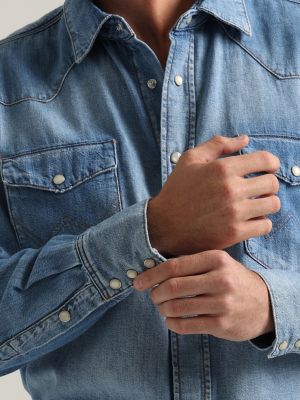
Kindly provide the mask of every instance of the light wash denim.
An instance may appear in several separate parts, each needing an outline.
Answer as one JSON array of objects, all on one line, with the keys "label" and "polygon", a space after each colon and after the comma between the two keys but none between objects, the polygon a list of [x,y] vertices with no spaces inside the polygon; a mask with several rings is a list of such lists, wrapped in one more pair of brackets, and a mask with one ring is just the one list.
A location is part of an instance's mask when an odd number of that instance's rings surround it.
[{"label": "light wash denim", "polygon": [[[20,369],[25,389],[37,400],[300,400],[300,78],[300,2],[296,0],[199,0],[177,20],[170,32],[171,45],[165,70],[149,46],[137,38],[124,18],[103,12],[90,0],[66,0],[64,5],[10,35],[0,43],[0,375]],[[163,318],[149,296],[149,290],[137,293],[132,286],[133,275],[167,260],[150,243],[147,227],[147,205],[150,198],[156,196],[176,165],[169,158],[173,152],[183,152],[218,134],[233,136],[243,133],[249,134],[250,141],[240,154],[265,149],[277,155],[282,162],[279,171],[281,210],[272,216],[274,230],[268,235],[252,238],[226,249],[236,259],[259,274],[268,285],[276,329],[274,333],[240,342],[229,341],[206,334],[180,335],[167,329]],[[181,86],[174,81],[177,75],[183,77]]]}]

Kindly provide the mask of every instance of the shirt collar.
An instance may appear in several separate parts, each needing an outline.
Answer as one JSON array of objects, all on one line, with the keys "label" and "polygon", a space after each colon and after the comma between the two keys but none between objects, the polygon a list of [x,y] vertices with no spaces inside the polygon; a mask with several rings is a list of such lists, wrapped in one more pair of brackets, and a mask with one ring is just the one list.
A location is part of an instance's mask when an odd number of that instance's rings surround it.
[{"label": "shirt collar", "polygon": [[242,31],[249,36],[252,36],[251,26],[249,20],[245,0],[197,0],[196,7],[200,10],[206,11],[207,13],[211,14],[216,18],[222,21],[227,24],[231,25],[237,28]]},{"label": "shirt collar", "polygon": [[[105,12],[95,5],[92,0],[65,0],[64,5],[64,16],[67,29],[71,39],[76,63],[80,63],[90,50],[96,38],[104,24],[114,16]],[[191,8],[209,13],[225,23],[234,26],[251,37],[251,29],[244,0],[196,0]],[[124,19],[120,17],[125,24],[130,28]],[[124,36],[129,34],[124,32]]]}]

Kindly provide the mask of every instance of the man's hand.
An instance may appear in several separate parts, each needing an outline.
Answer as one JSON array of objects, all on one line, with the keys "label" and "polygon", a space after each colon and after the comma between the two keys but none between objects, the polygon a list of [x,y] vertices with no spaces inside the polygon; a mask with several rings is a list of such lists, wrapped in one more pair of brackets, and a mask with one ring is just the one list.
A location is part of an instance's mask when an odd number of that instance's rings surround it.
[{"label": "man's hand", "polygon": [[[166,317],[167,328],[180,334],[193,334],[206,333],[221,338],[233,341],[242,341],[254,338],[263,334],[274,330],[273,314],[267,286],[260,276],[232,258],[227,252],[220,250],[211,250],[191,255],[186,255],[171,259],[139,275],[134,281],[134,287],[140,291],[157,286],[151,290],[150,298],[157,305],[161,315]],[[137,281],[142,283],[141,290],[136,285]],[[188,318],[180,318],[184,316],[193,316]]]},{"label": "man's hand", "polygon": [[[280,198],[274,194],[279,191],[279,182],[274,174],[281,164],[278,157],[266,151],[259,151],[248,154],[219,158],[222,155],[227,155],[237,151],[248,143],[249,139],[247,135],[236,138],[216,136],[212,139],[184,152],[159,193],[148,204],[147,215],[149,235],[152,246],[167,257],[172,256],[191,254],[212,249],[223,249],[252,237],[264,235],[270,232],[272,228],[272,221],[265,216],[280,210]],[[269,172],[258,176],[248,178],[243,176],[255,172]]]}]

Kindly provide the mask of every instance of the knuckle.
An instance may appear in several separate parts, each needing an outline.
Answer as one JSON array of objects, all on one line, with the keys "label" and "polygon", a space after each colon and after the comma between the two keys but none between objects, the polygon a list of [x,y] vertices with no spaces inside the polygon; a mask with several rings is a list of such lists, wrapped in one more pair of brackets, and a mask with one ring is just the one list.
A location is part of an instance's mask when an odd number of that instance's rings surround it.
[{"label": "knuckle", "polygon": [[235,202],[231,202],[227,207],[227,214],[230,218],[232,220],[238,220],[239,218],[240,212],[240,208],[239,203]]},{"label": "knuckle", "polygon": [[168,289],[171,295],[176,295],[178,292],[180,288],[179,280],[175,278],[171,278],[173,279],[169,279],[168,284]]},{"label": "knuckle", "polygon": [[272,163],[273,159],[273,154],[266,150],[260,150],[259,153],[259,155],[265,163],[269,164]]},{"label": "knuckle", "polygon": [[279,182],[278,178],[274,175],[273,174],[269,174],[270,183],[271,187],[271,191],[274,193],[277,193],[279,190]]},{"label": "knuckle", "polygon": [[216,328],[220,331],[225,332],[229,330],[229,326],[227,318],[223,315],[220,315],[215,317],[215,324]]},{"label": "knuckle", "polygon": [[187,166],[191,164],[195,161],[195,150],[192,148],[191,148],[184,151],[179,160],[178,163],[179,165],[179,163]]},{"label": "knuckle", "polygon": [[224,159],[217,159],[212,162],[212,166],[215,174],[217,177],[223,177],[223,178],[228,176],[228,166]]},{"label": "knuckle", "polygon": [[216,264],[220,267],[226,267],[228,264],[229,259],[229,255],[226,251],[222,250],[214,250],[214,255]]},{"label": "knuckle", "polygon": [[226,137],[225,137],[221,135],[217,134],[218,135],[214,135],[214,138],[213,136],[212,141],[219,145],[223,145],[222,146],[226,143]]},{"label": "knuckle", "polygon": [[173,258],[168,260],[168,268],[169,276],[178,276],[180,273],[180,265],[177,258]]},{"label": "knuckle", "polygon": [[281,207],[281,202],[279,197],[274,195],[271,199],[271,203],[272,211],[275,212],[279,211]]},{"label": "knuckle", "polygon": [[234,303],[232,298],[233,297],[227,294],[225,295],[223,295],[221,301],[221,307],[224,313],[225,312],[227,314],[231,313],[231,312],[233,308]]},{"label": "knuckle", "polygon": [[228,223],[226,227],[226,236],[230,241],[234,241],[238,238],[240,237],[241,233],[241,229],[239,225],[233,221],[232,221]]},{"label": "knuckle", "polygon": [[170,305],[170,310],[173,315],[184,315],[185,311],[186,313],[185,307],[185,303],[177,301],[172,301]]},{"label": "knuckle", "polygon": [[222,194],[224,198],[228,200],[232,200],[236,198],[237,194],[237,191],[234,185],[232,185],[230,181],[228,179],[224,179],[226,180],[223,180],[222,189]]},{"label": "knuckle", "polygon": [[235,283],[233,278],[231,274],[223,272],[219,277],[218,283],[221,288],[225,291],[228,292],[232,291],[235,287]]},{"label": "knuckle", "polygon": [[266,218],[265,220],[263,232],[263,235],[265,235],[269,234],[272,230],[273,224],[271,219],[270,218]]},{"label": "knuckle", "polygon": [[279,158],[272,153],[266,150],[262,150],[259,152],[265,163],[269,165],[272,169],[278,169],[280,165],[280,161]]}]

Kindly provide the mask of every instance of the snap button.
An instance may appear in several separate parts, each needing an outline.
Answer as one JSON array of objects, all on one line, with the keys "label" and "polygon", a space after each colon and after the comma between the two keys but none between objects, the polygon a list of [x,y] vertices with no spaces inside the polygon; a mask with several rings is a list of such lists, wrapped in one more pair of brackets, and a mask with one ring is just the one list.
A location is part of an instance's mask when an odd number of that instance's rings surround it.
[{"label": "snap button", "polygon": [[119,23],[118,25],[117,23],[116,30],[118,31],[122,31],[123,29],[122,25]]},{"label": "snap button", "polygon": [[300,348],[300,339],[298,339],[295,343],[294,345],[296,348]]},{"label": "snap button", "polygon": [[292,170],[292,174],[295,176],[300,176],[300,167],[296,165],[294,165],[291,170]]},{"label": "snap button", "polygon": [[115,278],[109,281],[111,282],[109,284],[112,289],[117,289],[121,288],[122,285],[120,280]]},{"label": "snap button", "polygon": [[181,86],[183,82],[183,80],[182,76],[178,75],[176,75],[175,78],[175,82],[177,86]]},{"label": "snap button", "polygon": [[189,24],[192,22],[193,18],[194,17],[189,17],[186,19],[186,23]]},{"label": "snap button", "polygon": [[130,269],[129,270],[128,269],[126,273],[127,277],[128,277],[132,279],[134,279],[138,274],[136,270]]},{"label": "snap button", "polygon": [[65,180],[65,179],[64,175],[58,174],[54,176],[52,181],[53,181],[54,184],[58,185],[62,184]]},{"label": "snap button", "polygon": [[279,350],[285,350],[288,346],[288,345],[287,341],[282,341],[284,342],[280,343],[279,348]]},{"label": "snap button", "polygon": [[155,260],[153,259],[145,259],[144,262],[144,266],[147,268],[151,268],[155,266],[156,264]]},{"label": "snap button", "polygon": [[157,85],[157,81],[154,79],[149,79],[147,82],[147,86],[151,89],[155,89],[156,85]]},{"label": "snap button", "polygon": [[181,153],[179,152],[173,152],[170,157],[171,162],[172,162],[176,164],[178,161],[181,155]]},{"label": "snap button", "polygon": [[66,322],[70,321],[71,317],[70,313],[67,311],[62,311],[59,313],[59,317],[60,321],[65,322]]}]

